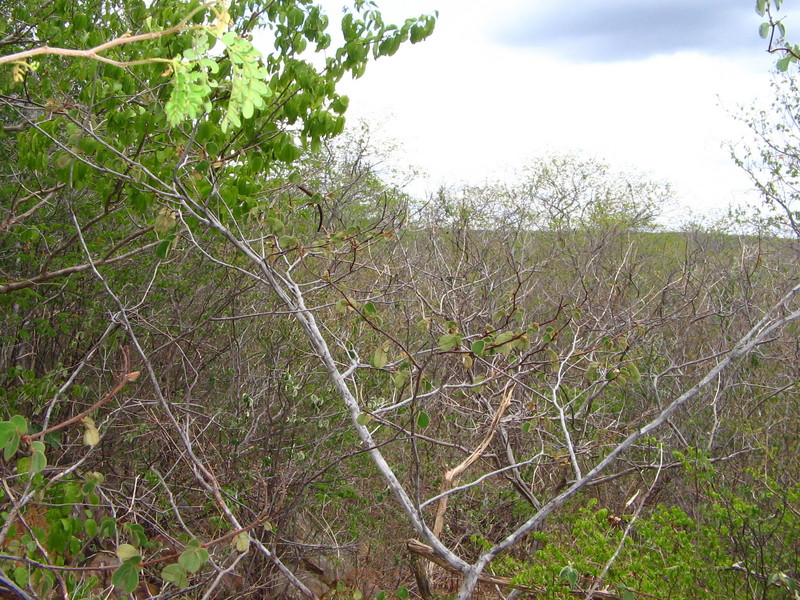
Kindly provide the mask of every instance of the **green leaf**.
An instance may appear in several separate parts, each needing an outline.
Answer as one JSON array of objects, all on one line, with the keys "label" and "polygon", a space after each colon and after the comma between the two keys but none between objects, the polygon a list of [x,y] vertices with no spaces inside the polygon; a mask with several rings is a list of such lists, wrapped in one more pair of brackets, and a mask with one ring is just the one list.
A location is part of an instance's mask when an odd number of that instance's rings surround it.
[{"label": "green leaf", "polygon": [[254,112],[254,107],[253,102],[249,99],[245,99],[241,107],[242,115],[245,119],[249,119],[253,116]]},{"label": "green leaf", "polygon": [[208,58],[204,58],[198,61],[199,66],[209,69],[212,74],[215,74],[219,72],[219,66],[216,61]]},{"label": "green leaf", "polygon": [[127,594],[131,593],[135,590],[139,583],[139,576],[141,569],[141,556],[136,556],[128,560],[124,561],[112,576],[112,582],[114,586]]},{"label": "green leaf", "polygon": [[395,388],[400,389],[410,380],[410,376],[407,370],[403,370],[397,371],[393,377],[393,384]]},{"label": "green leaf", "polygon": [[53,573],[46,571],[39,571],[40,575],[40,579],[38,583],[38,596],[41,598],[45,598],[49,597],[49,593],[53,588],[55,584],[55,576]]},{"label": "green leaf", "polygon": [[440,337],[438,341],[439,347],[442,351],[449,351],[459,347],[462,337],[460,334],[445,334]]},{"label": "green leaf", "polygon": [[84,495],[94,494],[97,485],[96,482],[89,480],[84,483],[81,489]]},{"label": "green leaf", "polygon": [[547,358],[551,361],[553,368],[557,368],[560,361],[560,358],[557,352],[555,352],[552,348],[548,347],[545,353]]},{"label": "green leaf", "polygon": [[160,242],[156,247],[155,254],[159,259],[164,260],[168,257],[171,246],[171,240],[165,239]]},{"label": "green leaf", "polygon": [[287,23],[290,28],[296,28],[300,27],[303,23],[304,19],[304,14],[302,9],[298,6],[294,6],[288,11],[287,16]]},{"label": "green leaf", "polygon": [[768,0],[756,0],[756,11],[760,16],[764,16],[766,12],[767,4]]},{"label": "green leaf", "polygon": [[14,569],[13,576],[15,582],[18,586],[23,587],[27,587],[29,580],[29,571],[27,567],[23,566],[19,566]]},{"label": "green leaf", "polygon": [[6,443],[4,447],[4,458],[7,462],[15,455],[19,446],[20,440],[20,436],[17,431],[13,431],[11,437]]},{"label": "green leaf", "polygon": [[783,72],[787,71],[793,59],[792,55],[787,54],[787,55],[777,61],[776,64],[778,71]]},{"label": "green leaf", "polygon": [[42,448],[40,451],[34,448],[31,455],[30,472],[33,476],[33,474],[39,473],[45,469],[47,463],[45,454],[44,453],[44,443],[36,441],[31,444],[40,444]]},{"label": "green leaf", "polygon": [[524,334],[520,334],[514,341],[513,344],[514,348],[518,350],[525,351],[529,349],[530,345],[530,340],[528,336]]},{"label": "green leaf", "polygon": [[243,531],[234,536],[234,546],[238,552],[243,553],[248,551],[250,545],[250,541],[248,533]]},{"label": "green leaf", "polygon": [[167,208],[161,208],[153,223],[153,228],[158,234],[164,233],[176,226],[177,222],[177,213]]},{"label": "green leaf", "polygon": [[372,420],[372,416],[366,413],[361,413],[357,416],[356,420],[357,424],[361,426],[365,426]]},{"label": "green leaf", "polygon": [[141,524],[127,522],[124,526],[129,538],[134,545],[145,546],[149,543],[143,527]]},{"label": "green leaf", "polygon": [[286,249],[290,249],[294,248],[298,246],[298,242],[295,237],[286,235],[287,236],[282,236],[278,239],[278,243],[281,248]]},{"label": "green leaf", "polygon": [[112,517],[104,516],[101,521],[100,526],[100,533],[101,537],[111,537],[115,535],[116,531],[116,521]]},{"label": "green leaf", "polygon": [[291,143],[287,143],[280,146],[276,151],[276,156],[284,162],[289,163],[295,162],[302,155],[302,151]]},{"label": "green leaf", "polygon": [[379,369],[383,369],[386,365],[388,361],[388,349],[384,346],[383,346],[376,349],[373,354],[370,363],[373,368]]},{"label": "green leaf", "polygon": [[415,24],[417,25],[412,26],[410,32],[410,40],[413,45],[425,39],[426,35],[426,30],[424,26],[419,24]]},{"label": "green leaf", "polygon": [[623,590],[621,595],[621,599],[624,600],[635,600],[635,596],[633,592],[630,590]]},{"label": "green leaf", "polygon": [[94,537],[97,533],[99,529],[98,525],[95,519],[89,517],[84,523],[84,530],[88,537]]},{"label": "green leaf", "polygon": [[766,22],[763,22],[759,27],[759,34],[762,39],[766,39],[768,37],[770,30],[770,23]]},{"label": "green leaf", "polygon": [[87,473],[84,477],[88,482],[92,482],[96,485],[102,484],[104,482],[105,478],[103,474],[95,471]]},{"label": "green leaf", "polygon": [[182,589],[188,587],[188,575],[186,569],[176,563],[167,565],[162,571],[161,574],[164,581],[174,584],[178,589]]},{"label": "green leaf", "polygon": [[628,380],[632,383],[639,383],[642,377],[640,372],[634,362],[626,364],[625,370]]},{"label": "green leaf", "polygon": [[334,304],[334,309],[338,314],[342,315],[346,314],[349,308],[348,302],[344,299],[340,299]]},{"label": "green leaf", "polygon": [[16,432],[16,428],[12,422],[8,421],[2,421],[0,424],[0,447],[4,448],[11,439]]},{"label": "green leaf", "polygon": [[30,457],[24,456],[17,460],[16,468],[16,472],[19,476],[30,472]]},{"label": "green leaf", "polygon": [[496,336],[494,341],[495,345],[500,346],[513,339],[515,335],[513,331],[505,331]]},{"label": "green leaf", "polygon": [[209,555],[207,549],[200,547],[198,540],[192,540],[186,544],[186,550],[181,554],[178,560],[179,565],[185,569],[190,573],[196,573],[204,563],[208,561]]},{"label": "green leaf", "polygon": [[87,426],[84,432],[83,443],[87,446],[93,447],[97,445],[100,440],[100,436],[99,432],[97,428],[92,426]]},{"label": "green leaf", "polygon": [[417,426],[421,429],[425,429],[430,423],[430,418],[428,414],[424,411],[420,411],[417,420]]},{"label": "green leaf", "polygon": [[481,339],[476,341],[472,343],[471,348],[472,353],[478,356],[482,356],[484,352],[485,348],[485,340]]},{"label": "green leaf", "polygon": [[272,233],[277,236],[282,236],[285,230],[285,226],[282,221],[274,217],[268,217],[266,220],[267,225]]},{"label": "green leaf", "polygon": [[391,56],[395,54],[399,48],[402,41],[402,39],[399,35],[395,35],[384,40],[380,43],[378,50],[380,56]]},{"label": "green leaf", "polygon": [[571,589],[573,589],[577,583],[578,578],[579,574],[575,568],[572,563],[571,563],[561,569],[559,573],[559,577],[567,581]]},{"label": "green leaf", "polygon": [[495,353],[499,353],[508,356],[514,349],[513,341],[515,336],[514,332],[510,331],[507,331],[500,334],[495,338],[492,350]]},{"label": "green leaf", "polygon": [[349,106],[349,98],[346,96],[340,96],[331,103],[331,109],[338,114],[342,114],[346,112],[346,111]]},{"label": "green leaf", "polygon": [[26,435],[28,432],[28,425],[27,421],[24,416],[18,415],[13,415],[9,421],[15,428],[17,432],[20,436]]},{"label": "green leaf", "polygon": [[141,555],[140,551],[134,546],[128,543],[117,546],[116,551],[117,556],[120,560],[124,562],[132,559],[136,557]]}]

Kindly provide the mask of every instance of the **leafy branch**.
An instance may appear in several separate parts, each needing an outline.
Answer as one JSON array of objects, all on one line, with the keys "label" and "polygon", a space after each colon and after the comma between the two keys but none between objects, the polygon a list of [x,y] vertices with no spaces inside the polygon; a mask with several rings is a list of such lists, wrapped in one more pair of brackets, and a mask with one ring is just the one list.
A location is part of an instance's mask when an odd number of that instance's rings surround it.
[{"label": "leafy branch", "polygon": [[29,443],[33,440],[54,432],[58,431],[83,420],[90,414],[111,401],[124,387],[127,383],[136,381],[140,374],[139,370],[125,374],[121,377],[113,389],[108,392],[104,397],[87,409],[76,415],[64,421],[39,432],[25,435],[21,438],[23,442]]},{"label": "leafy branch", "polygon": [[762,23],[759,28],[759,33],[763,40],[769,38],[767,53],[783,53],[782,57],[776,62],[777,69],[781,72],[787,71],[790,65],[800,60],[800,45],[791,45],[785,40],[786,30],[782,20],[776,20],[772,12],[772,5],[777,12],[781,9],[784,0],[756,0],[756,12],[762,17],[766,16],[768,20]]},{"label": "leafy branch", "polygon": [[187,26],[188,22],[200,11],[218,5],[219,0],[201,5],[193,10],[177,24],[172,27],[163,30],[134,35],[128,32],[119,37],[88,49],[80,50],[80,49],[43,46],[3,56],[0,56],[0,65],[5,64],[27,65],[32,68],[32,64],[28,63],[28,59],[36,56],[51,55],[90,59],[109,64],[122,68],[146,64],[151,64],[161,62],[169,62],[173,60],[154,57],[129,61],[120,61],[108,58],[101,54],[109,49],[128,44],[156,39],[184,31],[199,28],[205,26]]}]

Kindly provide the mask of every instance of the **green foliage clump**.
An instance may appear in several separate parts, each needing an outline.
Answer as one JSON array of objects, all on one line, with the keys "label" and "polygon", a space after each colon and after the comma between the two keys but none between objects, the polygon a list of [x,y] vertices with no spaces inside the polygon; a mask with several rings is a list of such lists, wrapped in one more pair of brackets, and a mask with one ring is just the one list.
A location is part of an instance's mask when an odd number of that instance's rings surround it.
[{"label": "green foliage clump", "polygon": [[[731,563],[713,529],[702,527],[678,507],[656,506],[650,513],[635,520],[623,541],[623,535],[628,526],[629,517],[617,515],[605,508],[597,508],[597,501],[591,501],[570,511],[544,532],[534,534],[535,544],[539,547],[527,561],[505,557],[497,563],[497,572],[511,576],[514,583],[536,588],[545,588],[545,598],[571,598],[573,589],[589,589],[622,543],[622,547],[600,585],[600,589],[611,589],[622,595],[627,591],[663,598],[687,600],[691,598],[711,599],[725,597],[718,592],[720,578],[724,576],[719,569]],[[577,574],[571,583],[566,577],[565,567]]]}]

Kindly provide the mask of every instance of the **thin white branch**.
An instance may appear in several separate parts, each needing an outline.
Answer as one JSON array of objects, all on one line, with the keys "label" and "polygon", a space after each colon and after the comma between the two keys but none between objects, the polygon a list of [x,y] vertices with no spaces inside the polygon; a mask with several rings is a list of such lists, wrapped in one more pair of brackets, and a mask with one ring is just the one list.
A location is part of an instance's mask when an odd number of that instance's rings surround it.
[{"label": "thin white branch", "polygon": [[471,596],[477,581],[478,576],[495,557],[513,546],[534,529],[542,524],[549,515],[562,506],[613,463],[637,441],[661,426],[682,406],[695,397],[736,361],[747,354],[755,347],[766,342],[775,331],[800,318],[800,310],[790,311],[789,304],[800,291],[800,284],[791,289],[765,315],[760,321],[737,342],[727,355],[699,381],[668,405],[653,419],[640,429],[632,433],[614,448],[610,453],[582,478],[576,481],[563,492],[548,502],[533,516],[504,539],[483,553],[465,574],[456,600],[468,600]]},{"label": "thin white branch", "polygon": [[537,461],[545,455],[542,451],[539,454],[528,460],[507,466],[490,472],[483,475],[477,479],[469,483],[454,487],[427,500],[420,505],[421,510],[440,499],[455,493],[466,490],[477,485],[494,476],[505,472],[532,464]]}]

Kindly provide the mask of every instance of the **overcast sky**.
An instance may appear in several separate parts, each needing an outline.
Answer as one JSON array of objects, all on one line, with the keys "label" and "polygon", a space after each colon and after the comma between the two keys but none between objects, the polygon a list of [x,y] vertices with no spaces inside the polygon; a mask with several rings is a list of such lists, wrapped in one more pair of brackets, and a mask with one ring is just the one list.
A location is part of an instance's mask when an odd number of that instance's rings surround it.
[{"label": "overcast sky", "polygon": [[[531,158],[572,151],[604,160],[614,167],[639,171],[674,184],[680,202],[700,212],[725,207],[732,201],[750,198],[748,179],[733,165],[726,143],[739,141],[743,132],[731,115],[758,98],[769,101],[772,63],[757,32],[760,21],[751,0],[492,0],[378,0],[386,21],[400,22],[407,17],[439,10],[439,21],[432,37],[416,46],[406,45],[394,56],[372,63],[362,79],[342,85],[350,100],[349,119],[366,118],[379,137],[397,141],[403,149],[394,154],[399,164],[414,164],[429,175],[412,185],[416,194],[435,190],[440,184],[477,183],[510,177]],[[325,0],[321,2],[335,19],[342,2]]]}]

